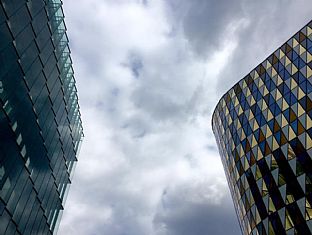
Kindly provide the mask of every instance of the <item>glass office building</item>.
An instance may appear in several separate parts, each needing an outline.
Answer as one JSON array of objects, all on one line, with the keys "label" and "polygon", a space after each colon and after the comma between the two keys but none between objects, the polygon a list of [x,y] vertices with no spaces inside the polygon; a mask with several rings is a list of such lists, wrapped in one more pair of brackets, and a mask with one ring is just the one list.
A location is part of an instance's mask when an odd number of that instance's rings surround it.
[{"label": "glass office building", "polygon": [[276,234],[281,235],[291,235],[296,234],[307,235],[312,233],[312,20],[259,65],[236,84],[221,98],[214,112],[212,123],[214,132],[232,196],[243,234],[264,235]]},{"label": "glass office building", "polygon": [[77,155],[82,137],[82,129],[76,89],[62,9],[62,2],[58,0],[1,0],[0,5],[0,234],[51,234],[55,233],[64,204],[64,200],[71,181],[71,173],[77,160]]}]

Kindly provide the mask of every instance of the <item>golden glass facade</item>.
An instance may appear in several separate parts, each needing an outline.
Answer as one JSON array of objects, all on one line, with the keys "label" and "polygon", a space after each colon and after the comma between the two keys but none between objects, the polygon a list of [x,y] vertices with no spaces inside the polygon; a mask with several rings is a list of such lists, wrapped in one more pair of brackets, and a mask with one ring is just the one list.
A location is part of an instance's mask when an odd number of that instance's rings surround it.
[{"label": "golden glass facade", "polygon": [[312,21],[311,21],[227,92],[218,103],[213,115],[212,125],[236,210],[243,233],[256,235],[277,234],[299,234],[303,235],[312,234]]}]

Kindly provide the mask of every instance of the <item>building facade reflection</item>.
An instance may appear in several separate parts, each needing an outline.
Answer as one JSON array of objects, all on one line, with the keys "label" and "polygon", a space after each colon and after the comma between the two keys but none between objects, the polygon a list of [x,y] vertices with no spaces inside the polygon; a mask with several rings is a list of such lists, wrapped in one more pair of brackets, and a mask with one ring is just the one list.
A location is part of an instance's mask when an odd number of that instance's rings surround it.
[{"label": "building facade reflection", "polygon": [[0,4],[0,148],[0,234],[53,234],[57,229],[64,204],[65,197],[69,187],[71,174],[77,160],[77,156],[83,135],[76,89],[62,8],[62,2],[58,0],[3,0]]}]

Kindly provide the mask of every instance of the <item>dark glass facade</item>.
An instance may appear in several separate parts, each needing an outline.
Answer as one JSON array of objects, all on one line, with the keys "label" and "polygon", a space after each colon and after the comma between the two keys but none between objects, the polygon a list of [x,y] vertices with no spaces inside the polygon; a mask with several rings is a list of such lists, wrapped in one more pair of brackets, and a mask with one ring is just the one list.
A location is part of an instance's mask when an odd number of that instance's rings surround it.
[{"label": "dark glass facade", "polygon": [[0,5],[0,234],[52,234],[56,231],[71,178],[71,173],[76,162],[76,158],[82,137],[82,129],[76,89],[62,9],[62,2],[58,0],[1,0]]},{"label": "dark glass facade", "polygon": [[312,234],[312,21],[311,21],[227,92],[218,103],[213,115],[212,125],[236,210],[243,234],[264,235],[276,234],[281,235],[291,235],[296,234],[305,235]]}]

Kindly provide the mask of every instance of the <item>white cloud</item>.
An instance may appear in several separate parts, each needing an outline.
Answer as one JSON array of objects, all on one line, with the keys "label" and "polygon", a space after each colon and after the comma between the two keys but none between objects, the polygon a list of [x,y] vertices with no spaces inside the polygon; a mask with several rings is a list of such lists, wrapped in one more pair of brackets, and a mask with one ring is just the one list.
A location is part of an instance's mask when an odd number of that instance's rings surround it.
[{"label": "white cloud", "polygon": [[[247,13],[241,15],[227,7],[219,6],[219,11],[214,12],[210,5],[198,0],[194,2],[178,1],[130,1],[69,0],[63,2],[79,94],[85,136],[72,186],[70,190],[60,228],[59,234],[96,234],[133,235],[190,234],[191,229],[200,228],[200,234],[222,234],[222,224],[217,222],[222,219],[233,225],[234,233],[238,235],[237,223],[226,184],[224,174],[211,129],[211,113],[218,99],[217,88],[239,78],[224,75],[232,72],[240,61],[233,61],[239,51],[248,49],[241,44],[243,34],[252,29],[248,23],[253,22]],[[215,20],[206,26],[205,21],[209,13],[214,13]],[[240,6],[235,6],[241,12],[249,11],[242,7],[247,4],[242,0]],[[199,12],[201,16],[192,18],[193,12]],[[224,37],[224,28],[230,37]],[[246,43],[252,50],[254,45]],[[214,4],[227,4],[222,1]]]}]

